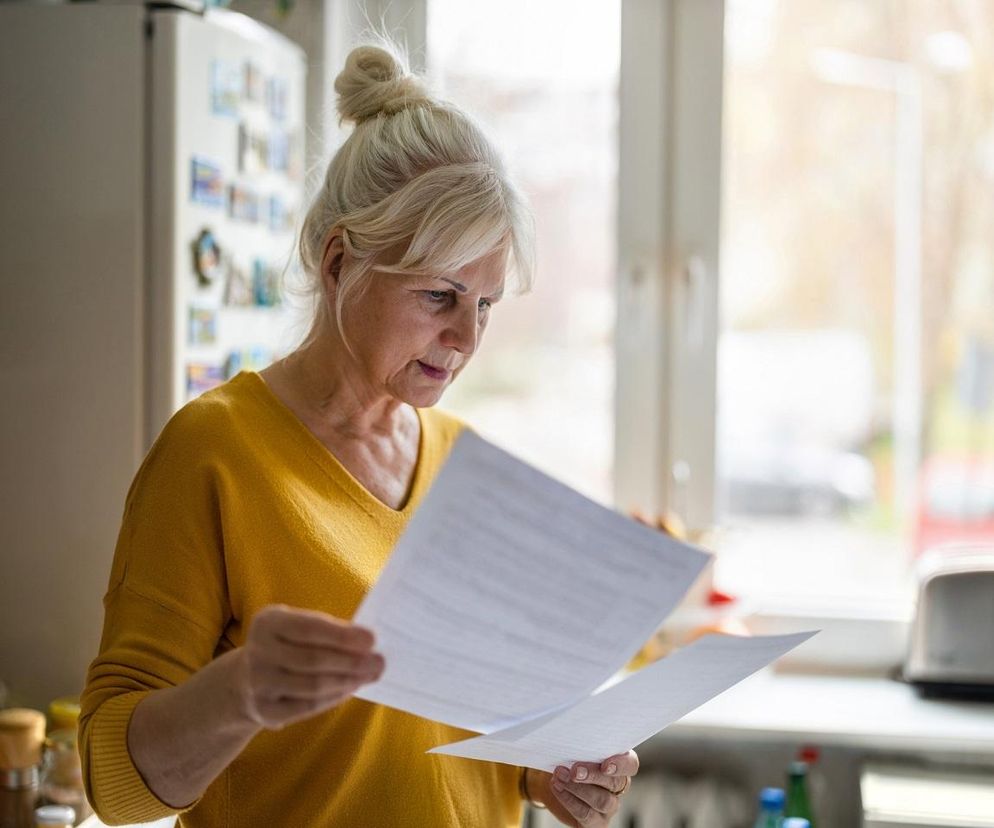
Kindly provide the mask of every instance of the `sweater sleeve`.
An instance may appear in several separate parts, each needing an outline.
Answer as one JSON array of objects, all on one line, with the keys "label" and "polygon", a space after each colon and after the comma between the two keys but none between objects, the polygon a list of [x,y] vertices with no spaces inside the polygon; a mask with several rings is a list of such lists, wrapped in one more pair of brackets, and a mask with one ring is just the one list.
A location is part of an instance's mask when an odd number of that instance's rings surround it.
[{"label": "sweater sleeve", "polygon": [[156,797],[139,773],[127,748],[127,729],[133,709],[150,691],[180,684],[212,659],[230,614],[226,585],[220,499],[223,473],[216,459],[223,432],[208,408],[194,403],[181,410],[170,420],[139,469],[127,497],[104,604],[105,616],[99,653],[89,668],[81,701],[79,741],[84,783],[89,800],[101,821],[112,825],[154,820],[192,808],[196,802],[177,810]]}]

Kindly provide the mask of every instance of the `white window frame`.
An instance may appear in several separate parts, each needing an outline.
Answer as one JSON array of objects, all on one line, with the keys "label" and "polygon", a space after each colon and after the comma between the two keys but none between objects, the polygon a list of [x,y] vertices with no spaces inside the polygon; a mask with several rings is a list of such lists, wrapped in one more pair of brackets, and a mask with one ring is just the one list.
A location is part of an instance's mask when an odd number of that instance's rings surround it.
[{"label": "white window frame", "polygon": [[[622,0],[621,70],[615,428],[615,487],[617,508],[655,515],[677,514],[693,541],[715,526],[717,349],[720,332],[719,298],[724,52],[724,0]],[[820,628],[823,632],[798,651],[797,664],[805,669],[883,675],[904,658],[911,607],[893,605],[839,607],[828,601],[758,608],[751,624],[768,633]]]},{"label": "white window frame", "polygon": [[618,508],[653,515],[678,514],[692,539],[713,527],[715,519],[715,435],[722,140],[723,0],[622,0],[621,89],[620,106],[615,431],[615,500]]}]

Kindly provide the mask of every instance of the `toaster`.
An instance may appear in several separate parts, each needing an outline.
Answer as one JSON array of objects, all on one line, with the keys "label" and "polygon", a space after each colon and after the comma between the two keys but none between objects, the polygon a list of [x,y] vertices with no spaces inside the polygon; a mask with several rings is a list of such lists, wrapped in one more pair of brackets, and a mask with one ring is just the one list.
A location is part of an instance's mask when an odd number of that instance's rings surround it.
[{"label": "toaster", "polygon": [[908,655],[904,668],[904,679],[927,697],[994,700],[994,546],[953,546],[936,548],[921,557],[918,567],[918,600],[910,636]]}]

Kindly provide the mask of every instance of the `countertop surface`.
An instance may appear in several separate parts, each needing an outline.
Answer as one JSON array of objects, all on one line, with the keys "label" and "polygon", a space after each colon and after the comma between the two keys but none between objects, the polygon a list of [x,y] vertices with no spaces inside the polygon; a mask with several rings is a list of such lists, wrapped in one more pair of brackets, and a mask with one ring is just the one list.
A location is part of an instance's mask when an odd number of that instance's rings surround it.
[{"label": "countertop surface", "polygon": [[977,759],[994,761],[994,703],[928,700],[921,698],[913,687],[892,679],[786,673],[768,669],[748,678],[695,710],[663,732],[676,736],[712,739],[745,738],[776,741],[793,738],[825,744],[868,747],[902,752],[949,751],[972,755]]}]

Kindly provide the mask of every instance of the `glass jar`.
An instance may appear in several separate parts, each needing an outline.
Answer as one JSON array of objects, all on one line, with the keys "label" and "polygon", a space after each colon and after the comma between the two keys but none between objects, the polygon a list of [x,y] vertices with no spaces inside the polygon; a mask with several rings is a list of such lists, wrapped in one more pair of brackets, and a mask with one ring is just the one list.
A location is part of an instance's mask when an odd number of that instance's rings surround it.
[{"label": "glass jar", "polygon": [[82,779],[82,771],[77,742],[77,731],[73,729],[62,729],[53,731],[45,738],[40,777],[39,790],[42,804],[71,806],[80,820],[90,815],[92,811],[87,801]]},{"label": "glass jar", "polygon": [[0,828],[33,828],[33,813],[38,795],[38,768],[44,735],[45,717],[40,711],[22,708],[0,709]]}]

